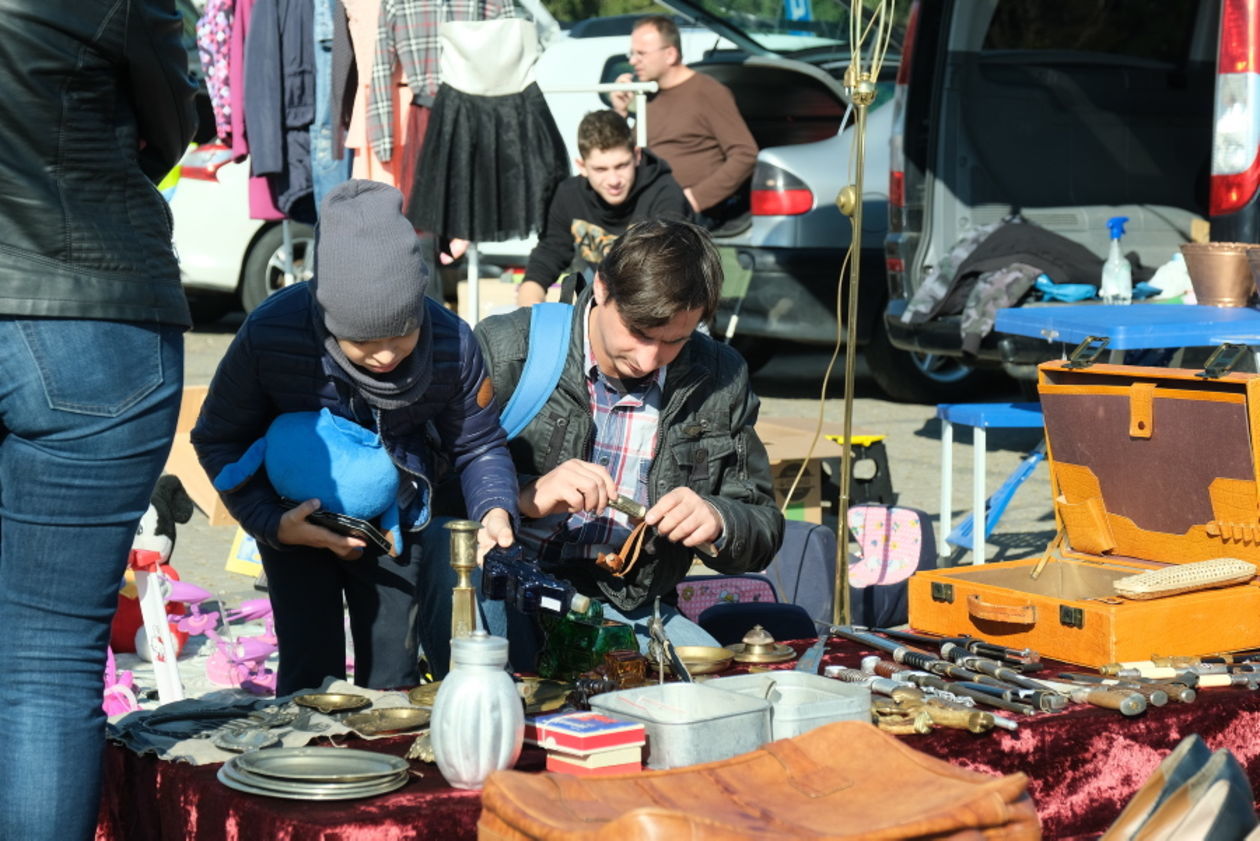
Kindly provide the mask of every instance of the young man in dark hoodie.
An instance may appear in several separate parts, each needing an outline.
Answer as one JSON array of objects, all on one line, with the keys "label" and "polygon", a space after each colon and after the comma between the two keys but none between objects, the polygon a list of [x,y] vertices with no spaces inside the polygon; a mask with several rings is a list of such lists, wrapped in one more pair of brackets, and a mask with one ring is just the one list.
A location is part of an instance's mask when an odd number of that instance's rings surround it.
[{"label": "young man in dark hoodie", "polygon": [[576,162],[580,174],[560,182],[551,200],[546,223],[528,262],[525,276],[517,291],[517,304],[527,307],[544,300],[547,288],[577,260],[593,268],[598,264],[614,241],[634,222],[652,219],[691,220],[693,214],[689,202],[667,164],[649,151],[637,148],[632,131],[623,117],[611,110],[588,112],[578,127],[578,146],[581,157]]}]

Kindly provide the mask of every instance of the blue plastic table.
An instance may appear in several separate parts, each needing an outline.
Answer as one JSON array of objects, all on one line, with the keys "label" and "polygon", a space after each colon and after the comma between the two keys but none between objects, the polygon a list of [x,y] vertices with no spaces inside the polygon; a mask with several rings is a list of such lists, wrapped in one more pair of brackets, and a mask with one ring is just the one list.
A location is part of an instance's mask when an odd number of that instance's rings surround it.
[{"label": "blue plastic table", "polygon": [[1117,350],[1215,346],[1227,341],[1260,346],[1260,311],[1249,307],[1222,307],[1170,304],[1139,303],[1126,306],[1094,304],[1032,306],[999,309],[997,313],[995,331],[1074,344],[1078,344],[1089,336],[1105,336],[1109,338],[1109,349]]},{"label": "blue plastic table", "polygon": [[953,458],[952,451],[955,424],[973,427],[972,504],[972,564],[985,563],[985,539],[990,529],[985,500],[986,480],[987,428],[1042,428],[1045,423],[1039,403],[973,403],[968,404],[938,404],[936,416],[942,421],[941,438],[941,478],[940,519],[942,534],[938,547],[941,567],[947,564],[943,561],[950,556],[947,537],[952,521]]}]

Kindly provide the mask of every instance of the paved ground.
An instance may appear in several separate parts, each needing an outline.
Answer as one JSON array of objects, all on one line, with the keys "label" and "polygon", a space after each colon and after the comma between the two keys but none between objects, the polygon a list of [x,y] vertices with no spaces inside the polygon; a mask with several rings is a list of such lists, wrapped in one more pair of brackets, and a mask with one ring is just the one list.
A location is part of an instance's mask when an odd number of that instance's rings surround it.
[{"label": "paved ground", "polygon": [[[885,400],[859,362],[853,416],[856,431],[886,433],[892,481],[900,503],[925,510],[935,520],[939,517],[940,469],[940,425],[931,406],[900,404]],[[235,526],[210,527],[203,513],[196,512],[191,522],[181,526],[173,560],[183,576],[213,592],[230,604],[257,596],[252,578],[223,569],[235,534]],[[824,353],[806,351],[777,357],[754,378],[754,387],[763,400],[763,416],[817,419],[819,393],[828,358]],[[1026,557],[1042,549],[1054,534],[1047,470],[1043,462],[1018,492],[989,542],[989,560]],[[207,384],[241,317],[235,314],[214,325],[200,327],[187,336],[186,383]],[[1039,433],[1029,430],[994,430],[989,433],[988,488],[995,489],[1040,438]],[[953,498],[955,517],[970,504],[971,433],[963,428],[955,434],[955,478]],[[843,422],[843,357],[831,379],[823,413],[827,424]],[[1020,399],[1013,393],[984,395],[985,399]],[[960,403],[973,397],[960,395]],[[942,531],[937,523],[938,541]]]}]

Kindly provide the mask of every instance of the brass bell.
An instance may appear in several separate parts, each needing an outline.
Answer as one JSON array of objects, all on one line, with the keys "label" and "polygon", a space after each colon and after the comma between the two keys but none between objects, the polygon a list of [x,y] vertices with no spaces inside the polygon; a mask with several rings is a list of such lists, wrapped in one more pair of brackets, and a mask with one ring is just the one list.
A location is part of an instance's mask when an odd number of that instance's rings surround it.
[{"label": "brass bell", "polygon": [[789,646],[776,643],[772,635],[760,625],[756,625],[744,635],[741,643],[729,647],[735,654],[734,659],[739,662],[754,663],[773,663],[785,661],[795,657],[795,651]]}]

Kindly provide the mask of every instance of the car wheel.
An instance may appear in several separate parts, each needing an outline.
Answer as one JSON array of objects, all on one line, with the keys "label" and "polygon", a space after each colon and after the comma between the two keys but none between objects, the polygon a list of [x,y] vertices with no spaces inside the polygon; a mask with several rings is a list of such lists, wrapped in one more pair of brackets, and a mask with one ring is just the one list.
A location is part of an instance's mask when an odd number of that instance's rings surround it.
[{"label": "car wheel", "polygon": [[871,376],[889,398],[901,402],[926,403],[957,402],[977,390],[987,381],[986,372],[981,372],[951,356],[906,351],[893,347],[884,330],[878,328],[864,350]]},{"label": "car wheel", "polygon": [[257,238],[245,259],[240,288],[241,305],[245,312],[249,313],[271,294],[292,282],[308,281],[313,274],[314,260],[314,230],[307,225],[290,222],[293,247],[292,267],[293,272],[291,281],[286,279],[286,257],[282,225],[275,225],[267,229]]}]

